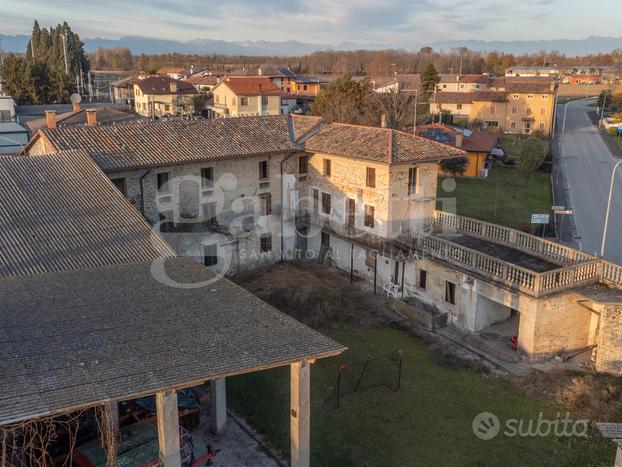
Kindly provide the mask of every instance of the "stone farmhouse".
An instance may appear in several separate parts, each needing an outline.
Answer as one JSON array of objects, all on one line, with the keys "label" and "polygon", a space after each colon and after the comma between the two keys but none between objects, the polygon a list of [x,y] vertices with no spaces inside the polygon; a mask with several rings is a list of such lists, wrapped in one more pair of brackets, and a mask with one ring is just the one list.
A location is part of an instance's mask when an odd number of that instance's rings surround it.
[{"label": "stone farmhouse", "polygon": [[330,123],[314,117],[280,115],[216,120],[126,123],[114,126],[42,129],[25,148],[28,154],[51,154],[81,147],[179,255],[190,256],[222,275],[270,262],[300,258],[329,263],[369,283],[375,293],[385,293],[396,299],[396,306],[407,308],[414,302],[413,316],[433,327],[448,323],[464,332],[480,333],[499,321],[511,323],[519,352],[527,361],[540,361],[561,353],[590,352],[597,370],[622,375],[622,267],[568,247],[512,229],[454,215],[455,198],[437,198],[438,161],[466,155],[464,150],[391,129]]}]

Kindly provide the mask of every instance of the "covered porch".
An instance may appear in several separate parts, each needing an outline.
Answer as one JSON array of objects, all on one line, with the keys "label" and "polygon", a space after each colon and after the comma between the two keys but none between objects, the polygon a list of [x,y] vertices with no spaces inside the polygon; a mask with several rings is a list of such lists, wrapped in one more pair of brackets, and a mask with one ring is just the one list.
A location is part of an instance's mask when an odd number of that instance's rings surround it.
[{"label": "covered porch", "polygon": [[4,322],[0,335],[0,353],[4,356],[0,376],[0,433],[17,423],[74,412],[93,407],[105,407],[114,429],[118,433],[117,403],[149,395],[155,396],[159,461],[164,466],[182,466],[177,392],[209,381],[211,396],[210,413],[211,431],[222,434],[227,424],[226,395],[226,377],[283,366],[290,366],[290,412],[291,466],[310,465],[310,366],[317,359],[338,355],[345,350],[343,346],[287,316],[225,279],[215,280],[215,275],[202,266],[187,259],[175,258],[153,262],[111,266],[78,271],[0,279],[0,301]]}]

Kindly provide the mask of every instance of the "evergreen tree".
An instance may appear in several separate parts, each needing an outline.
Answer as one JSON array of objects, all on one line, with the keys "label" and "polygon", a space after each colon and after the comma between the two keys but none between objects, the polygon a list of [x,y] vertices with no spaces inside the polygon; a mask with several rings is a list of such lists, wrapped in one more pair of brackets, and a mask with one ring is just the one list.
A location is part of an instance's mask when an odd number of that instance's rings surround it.
[{"label": "evergreen tree", "polygon": [[437,85],[440,81],[440,77],[434,65],[430,63],[423,73],[421,77],[421,83],[423,92],[427,100],[429,98],[436,88]]}]

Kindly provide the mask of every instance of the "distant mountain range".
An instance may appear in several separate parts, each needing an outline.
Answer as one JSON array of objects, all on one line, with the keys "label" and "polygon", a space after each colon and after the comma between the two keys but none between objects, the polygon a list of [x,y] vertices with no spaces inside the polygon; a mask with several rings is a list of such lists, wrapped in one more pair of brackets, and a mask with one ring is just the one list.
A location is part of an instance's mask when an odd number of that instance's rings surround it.
[{"label": "distant mountain range", "polygon": [[[185,42],[170,40],[148,38],[136,36],[127,36],[119,39],[83,39],[87,52],[93,52],[98,47],[128,47],[135,54],[158,54],[163,53],[206,54],[213,53],[231,55],[301,55],[323,50],[356,50],[360,49],[379,50],[392,48],[415,49],[404,46],[393,46],[385,44],[344,42],[336,45],[306,43],[294,40],[281,42],[267,41],[226,41],[210,39],[197,39]],[[525,41],[497,41],[449,40],[429,44],[436,50],[448,50],[459,47],[466,47],[472,50],[489,51],[494,50],[517,54],[556,50],[567,55],[579,55],[609,52],[616,48],[622,48],[622,38],[591,36],[584,39],[564,39],[545,41],[541,40]],[[29,35],[6,35],[0,34],[2,49],[6,52],[25,52]]]}]

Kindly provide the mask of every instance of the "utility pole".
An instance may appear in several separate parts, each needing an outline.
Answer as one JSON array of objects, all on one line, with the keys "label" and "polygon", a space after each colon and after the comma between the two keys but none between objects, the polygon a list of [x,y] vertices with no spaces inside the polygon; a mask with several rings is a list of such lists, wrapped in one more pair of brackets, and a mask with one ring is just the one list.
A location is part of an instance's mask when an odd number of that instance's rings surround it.
[{"label": "utility pole", "polygon": [[415,95],[414,114],[414,119],[413,132],[414,136],[416,134],[417,122],[417,116],[418,96],[418,90],[415,90]]},{"label": "utility pole", "polygon": [[64,60],[65,68],[65,72],[68,76],[69,72],[67,56],[67,32],[65,31],[61,36],[63,43]]},{"label": "utility pole", "polygon": [[622,159],[614,165],[612,172],[609,193],[605,219],[602,238],[600,256],[604,258],[606,240],[608,225],[610,210],[611,208],[612,196],[614,188],[616,170],[622,163]]}]

